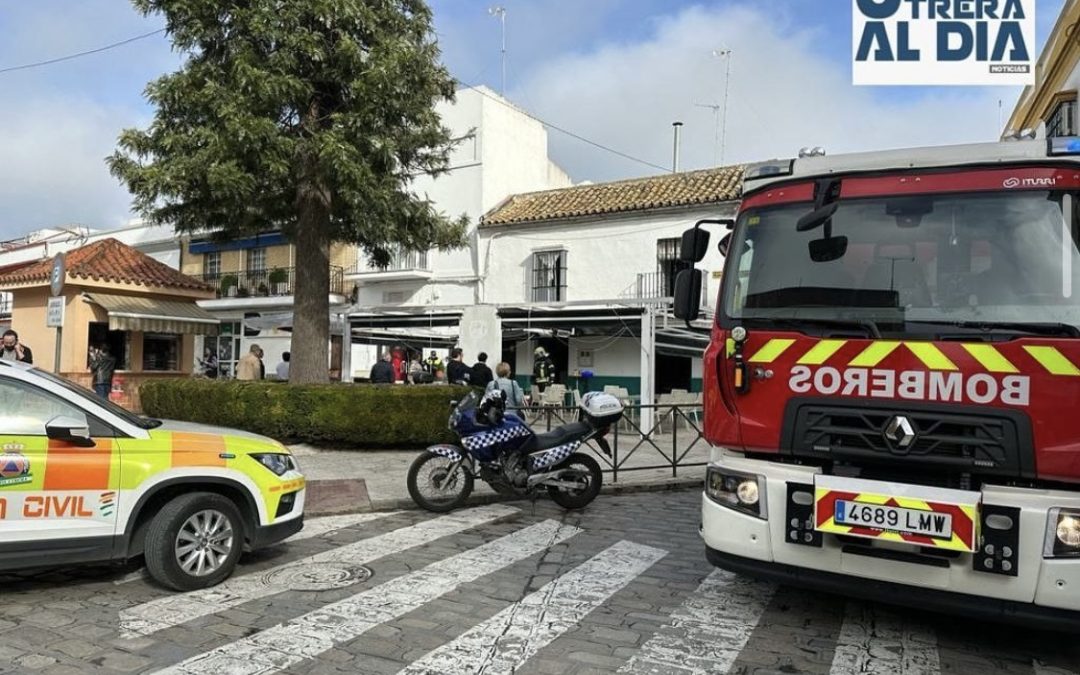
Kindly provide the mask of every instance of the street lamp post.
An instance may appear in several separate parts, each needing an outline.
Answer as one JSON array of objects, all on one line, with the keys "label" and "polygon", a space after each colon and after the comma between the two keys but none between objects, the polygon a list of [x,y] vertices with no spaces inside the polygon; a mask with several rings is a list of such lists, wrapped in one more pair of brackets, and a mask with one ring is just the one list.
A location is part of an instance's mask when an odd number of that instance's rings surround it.
[{"label": "street lamp post", "polygon": [[493,6],[488,9],[489,15],[499,18],[501,26],[501,94],[505,97],[506,77],[506,9],[501,6]]}]

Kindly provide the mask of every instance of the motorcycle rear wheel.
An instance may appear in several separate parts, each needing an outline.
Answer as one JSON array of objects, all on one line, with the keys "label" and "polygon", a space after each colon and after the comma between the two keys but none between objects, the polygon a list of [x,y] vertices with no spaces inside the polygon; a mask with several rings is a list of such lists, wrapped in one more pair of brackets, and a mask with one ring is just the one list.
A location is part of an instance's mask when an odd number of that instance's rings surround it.
[{"label": "motorcycle rear wheel", "polygon": [[[599,494],[602,486],[602,473],[601,468],[596,460],[589,456],[581,453],[574,453],[553,470],[570,470],[578,472],[577,480],[582,486],[578,489],[572,489],[556,486],[548,486],[547,490],[550,497],[555,503],[564,508],[570,510],[583,508],[593,501]],[[574,477],[564,477],[559,480],[574,480]]]},{"label": "motorcycle rear wheel", "polygon": [[449,512],[463,505],[473,490],[474,478],[464,465],[459,465],[453,474],[448,473],[453,461],[430,451],[425,451],[414,460],[407,473],[407,486],[410,496],[417,505],[426,510],[438,513]]}]

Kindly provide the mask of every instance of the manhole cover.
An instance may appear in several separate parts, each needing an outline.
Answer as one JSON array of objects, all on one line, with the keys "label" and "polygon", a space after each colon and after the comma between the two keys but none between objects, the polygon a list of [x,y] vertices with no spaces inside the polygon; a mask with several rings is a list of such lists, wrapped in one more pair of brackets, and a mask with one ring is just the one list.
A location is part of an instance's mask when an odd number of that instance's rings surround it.
[{"label": "manhole cover", "polygon": [[372,575],[371,570],[365,566],[336,563],[311,563],[302,565],[289,566],[272,571],[264,575],[262,580],[265,585],[301,591],[321,591],[347,587],[368,580]]}]

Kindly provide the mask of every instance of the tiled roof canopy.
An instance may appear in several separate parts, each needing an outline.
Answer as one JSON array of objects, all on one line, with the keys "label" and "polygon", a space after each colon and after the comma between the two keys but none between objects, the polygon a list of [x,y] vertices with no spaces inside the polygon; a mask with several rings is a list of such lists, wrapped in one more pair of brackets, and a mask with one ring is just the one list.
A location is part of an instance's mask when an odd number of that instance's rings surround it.
[{"label": "tiled roof canopy", "polygon": [[[105,282],[124,283],[155,287],[211,291],[211,287],[196,279],[186,275],[111,237],[68,252],[65,257],[65,268],[69,277]],[[46,259],[0,275],[0,288],[39,282],[49,282],[53,261]]]},{"label": "tiled roof canopy", "polygon": [[732,166],[689,172],[514,195],[488,213],[482,220],[481,227],[508,225],[659,208],[705,204],[737,200],[740,196],[744,166]]}]

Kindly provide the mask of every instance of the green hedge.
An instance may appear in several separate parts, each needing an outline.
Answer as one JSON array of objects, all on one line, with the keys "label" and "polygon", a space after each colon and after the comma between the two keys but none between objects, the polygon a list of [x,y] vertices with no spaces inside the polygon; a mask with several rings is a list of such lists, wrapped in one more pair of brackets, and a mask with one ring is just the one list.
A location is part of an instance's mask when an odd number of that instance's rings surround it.
[{"label": "green hedge", "polygon": [[143,411],[151,417],[225,426],[261,434],[283,441],[366,448],[418,447],[441,442],[452,442],[456,439],[446,428],[450,401],[460,399],[470,390],[466,387],[341,384],[305,386],[266,382],[243,382],[196,379],[150,381],[139,388]]}]

